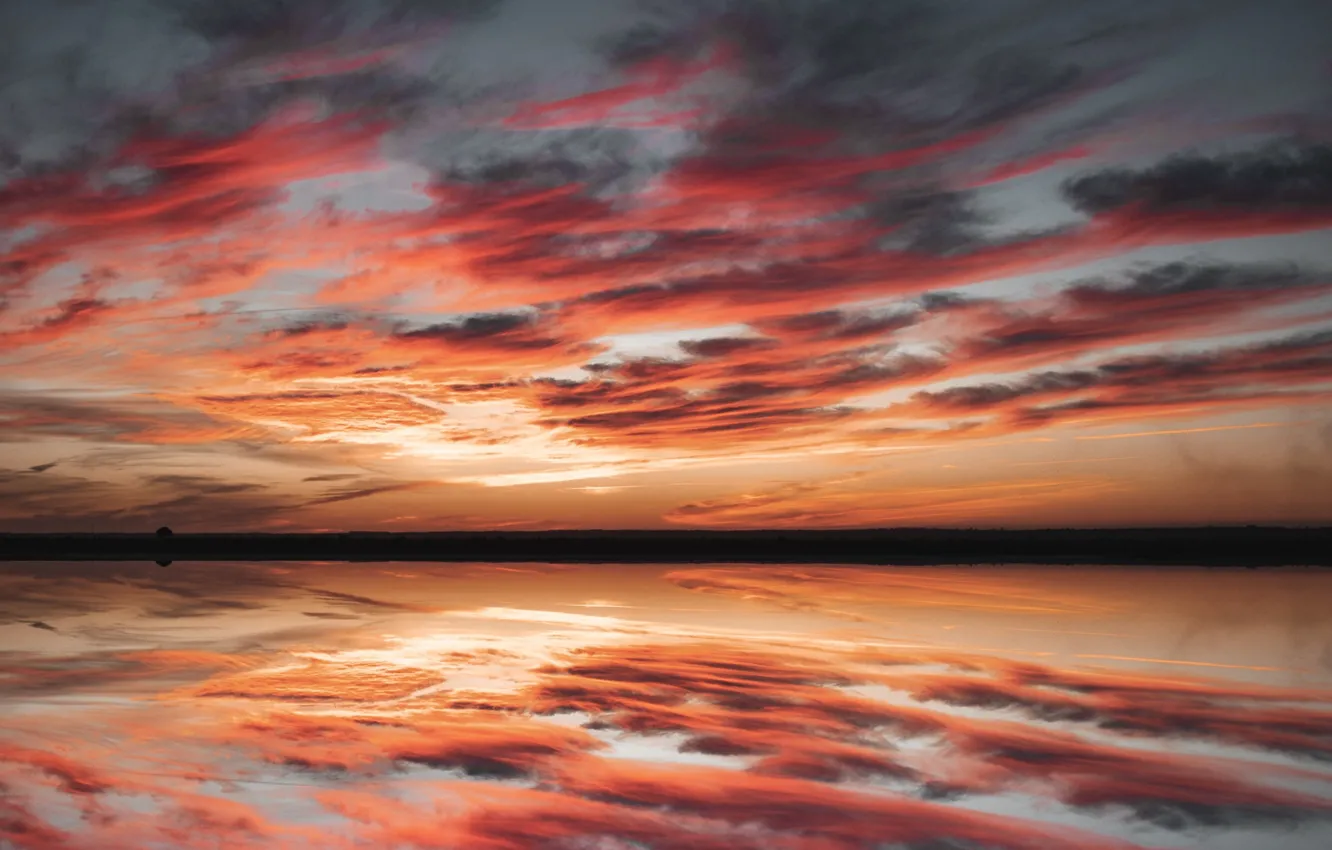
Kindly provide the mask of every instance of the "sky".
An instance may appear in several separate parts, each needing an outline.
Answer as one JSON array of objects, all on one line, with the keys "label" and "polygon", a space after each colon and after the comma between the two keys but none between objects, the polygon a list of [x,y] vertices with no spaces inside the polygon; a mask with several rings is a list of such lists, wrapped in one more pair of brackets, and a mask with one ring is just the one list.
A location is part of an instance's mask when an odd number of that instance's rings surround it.
[{"label": "sky", "polygon": [[1328,522],[1332,516],[1332,7],[1316,0],[1119,2],[840,0],[336,0],[4,2],[0,15],[0,531],[246,530],[1028,526]]},{"label": "sky", "polygon": [[149,563],[0,563],[0,846],[17,850],[354,850],[1126,850],[1324,850],[1332,837],[1332,622],[1325,615],[1332,574],[1321,569],[1227,570],[1136,568],[879,568],[826,566],[178,563],[165,571]]}]

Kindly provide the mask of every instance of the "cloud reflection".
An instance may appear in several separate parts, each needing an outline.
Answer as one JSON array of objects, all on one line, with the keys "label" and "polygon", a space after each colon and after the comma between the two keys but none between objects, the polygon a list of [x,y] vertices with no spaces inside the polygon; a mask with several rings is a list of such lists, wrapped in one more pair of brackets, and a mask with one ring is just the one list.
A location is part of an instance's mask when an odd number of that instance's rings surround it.
[{"label": "cloud reflection", "polygon": [[[30,637],[0,658],[1,843],[27,850],[85,847],[585,847],[854,849],[972,847],[1016,849],[1200,846],[1230,830],[1312,839],[1332,833],[1332,681],[1271,682],[1291,665],[1202,663],[1206,678],[1085,666],[1080,658],[1131,665],[1180,660],[1146,654],[1082,651],[1089,640],[1111,649],[1152,602],[1136,590],[1100,602],[1051,570],[990,575],[983,569],[922,571],[827,567],[572,568],[511,573],[446,565],[376,570],[330,565],[236,571],[229,593],[255,607],[204,627],[156,603],[180,579],[148,571],[120,577],[104,564],[64,568],[65,581],[89,588],[71,604],[27,594],[24,615],[43,611],[55,632],[12,623]],[[1085,621],[1085,630],[1023,626],[1046,650],[977,650],[966,640],[904,641],[909,612],[948,615],[962,628],[1003,635],[1012,621]],[[334,619],[308,616],[318,600],[344,607]],[[96,619],[111,610],[129,621],[112,633]],[[139,648],[110,648],[132,634],[154,636]],[[867,614],[847,633],[844,606]],[[1138,581],[1158,590],[1177,580],[1150,575]],[[1326,575],[1306,574],[1304,593],[1324,586]],[[676,605],[693,597],[715,607]]]}]

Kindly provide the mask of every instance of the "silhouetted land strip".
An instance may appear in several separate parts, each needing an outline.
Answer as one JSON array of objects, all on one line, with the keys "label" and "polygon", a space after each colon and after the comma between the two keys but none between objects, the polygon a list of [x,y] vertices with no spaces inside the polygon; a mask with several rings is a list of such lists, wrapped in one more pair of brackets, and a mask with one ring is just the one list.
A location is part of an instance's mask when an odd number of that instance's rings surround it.
[{"label": "silhouetted land strip", "polygon": [[1016,530],[962,530],[916,529],[814,531],[599,531],[271,534],[178,534],[166,537],[149,534],[0,534],[0,560],[86,560],[161,561],[280,560],[488,562],[787,563],[942,564],[956,563],[1141,564],[1227,566],[1332,565],[1332,528],[1211,527],[1183,528]]}]

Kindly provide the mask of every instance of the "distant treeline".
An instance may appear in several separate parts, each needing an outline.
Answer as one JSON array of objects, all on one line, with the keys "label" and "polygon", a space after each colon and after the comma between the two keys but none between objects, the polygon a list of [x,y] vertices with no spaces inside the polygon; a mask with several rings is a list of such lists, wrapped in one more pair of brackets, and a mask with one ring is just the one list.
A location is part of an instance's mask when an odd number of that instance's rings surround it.
[{"label": "distant treeline", "polygon": [[357,532],[314,534],[0,534],[0,560],[138,560],[158,561],[283,560],[700,563],[708,562],[917,564],[1052,563],[1147,564],[1225,566],[1332,565],[1332,527],[1290,528],[1242,527],[1024,530],[902,529],[793,531],[618,531],[578,530],[529,532]]}]

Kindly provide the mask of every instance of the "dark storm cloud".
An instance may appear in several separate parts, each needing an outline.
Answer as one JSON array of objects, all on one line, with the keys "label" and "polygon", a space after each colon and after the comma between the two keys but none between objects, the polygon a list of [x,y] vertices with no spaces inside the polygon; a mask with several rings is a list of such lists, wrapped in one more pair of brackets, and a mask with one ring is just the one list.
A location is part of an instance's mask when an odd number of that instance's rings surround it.
[{"label": "dark storm cloud", "polygon": [[149,606],[144,609],[145,615],[156,618],[173,619],[183,619],[224,615],[238,612],[263,610],[266,606],[261,602],[233,599],[192,599],[164,605]]},{"label": "dark storm cloud", "polygon": [[[143,629],[64,624],[60,619],[116,610],[136,610],[149,623],[235,615],[250,612],[288,609],[292,602],[307,607],[321,603],[333,610],[309,612],[310,621],[322,621],[317,627],[293,631],[288,637],[299,642],[324,637],[343,620],[358,620],[360,616],[439,612],[440,608],[333,590],[320,586],[314,576],[299,569],[275,574],[268,565],[226,562],[176,562],[165,570],[152,563],[8,564],[0,573],[0,624],[24,623],[101,643],[123,646],[127,638],[137,646],[155,640],[152,624]],[[17,676],[0,674],[4,690],[79,690],[97,686],[96,669],[81,679],[79,665],[53,659],[47,675]],[[248,643],[260,638],[250,634],[245,645],[223,646],[210,637],[174,643],[173,647],[244,653],[263,647]],[[113,663],[107,675],[133,677],[133,672]],[[14,668],[33,667],[32,662],[13,658],[7,663]],[[285,636],[274,634],[267,637],[279,643]]]},{"label": "dark storm cloud", "polygon": [[769,348],[774,347],[774,341],[762,338],[707,338],[709,339],[682,341],[678,347],[686,354],[696,357],[716,357],[729,355],[741,351]]},{"label": "dark storm cloud", "polygon": [[316,599],[356,610],[375,611],[392,611],[435,612],[439,610],[433,607],[388,601],[360,595],[323,589],[316,589],[311,591],[311,595]]},{"label": "dark storm cloud", "polygon": [[348,319],[340,317],[326,317],[324,318],[310,318],[287,324],[274,329],[269,333],[281,337],[301,337],[328,331],[342,331],[348,329],[351,323]]},{"label": "dark storm cloud", "polygon": [[1128,809],[1137,818],[1168,829],[1183,830],[1198,826],[1225,826],[1234,827],[1277,824],[1291,825],[1332,816],[1332,804],[1320,797],[1266,787],[1209,772],[1201,759],[1175,758],[1155,753],[1142,753],[1089,743],[1074,736],[1036,729],[1006,731],[994,728],[960,731],[953,734],[958,745],[997,770],[1011,774],[1013,778],[1052,780],[1058,785],[1057,795],[1065,802],[1078,808],[1119,810]]},{"label": "dark storm cloud", "polygon": [[1293,264],[1218,264],[1175,262],[1128,272],[1124,281],[1100,281],[1077,282],[1065,289],[1061,296],[1077,304],[1092,304],[1119,301],[1140,303],[1177,296],[1204,293],[1229,293],[1251,297],[1269,290],[1287,290],[1301,295],[1306,288],[1332,288],[1332,272],[1301,268]]},{"label": "dark storm cloud", "polygon": [[595,347],[569,338],[545,316],[536,312],[515,312],[509,313],[475,314],[457,319],[416,328],[399,327],[390,338],[403,346],[404,351],[427,354],[432,351],[444,356],[451,352],[462,354],[473,351],[502,359],[507,354],[550,351],[552,357],[564,352],[584,350],[591,354]]},{"label": "dark storm cloud", "polygon": [[891,334],[920,322],[926,311],[911,308],[880,313],[848,310],[786,316],[756,326],[770,336],[718,337],[680,342],[680,359],[642,357],[592,365],[587,371],[593,376],[585,381],[533,381],[527,386],[546,423],[573,427],[597,438],[649,444],[689,442],[705,434],[728,434],[734,439],[760,439],[826,425],[858,414],[842,404],[848,393],[867,393],[924,378],[946,367],[943,359],[898,351]]},{"label": "dark storm cloud", "polygon": [[[993,710],[1019,706],[1045,721],[1102,724],[1107,730],[1119,728],[1115,715],[1139,716],[1148,734],[1204,738],[1279,750],[1278,737],[1288,733],[1316,753],[1328,744],[1318,728],[1326,712],[1279,704],[1308,697],[1307,693],[1200,682],[1175,700],[1166,688],[1160,701],[1148,706],[1131,695],[1158,680],[1102,673],[1070,674],[1051,667],[970,656],[891,650],[870,652],[891,671],[883,677],[809,659],[701,645],[603,648],[579,652],[518,701],[540,715],[570,710],[595,713],[594,729],[618,729],[623,734],[686,733],[681,751],[762,756],[743,773],[728,770],[728,800],[752,776],[777,776],[811,780],[847,807],[846,790],[826,785],[876,773],[921,784],[935,799],[945,783],[896,762],[872,732],[887,727],[899,735],[940,737],[960,763],[948,791],[956,797],[1039,789],[1072,806],[1090,810],[1128,811],[1141,820],[1176,831],[1201,826],[1290,825],[1326,817],[1332,807],[1325,799],[1264,783],[1261,768],[1243,776],[1222,772],[1212,759],[1127,747],[1113,740],[1095,741],[1037,724],[1002,722],[865,699],[842,692],[836,686],[874,680],[919,699]],[[597,763],[563,768],[560,778],[615,800],[656,801],[678,807],[707,806],[665,776],[652,776],[648,769],[611,778]],[[707,809],[725,820],[751,820],[757,810],[742,803]],[[911,669],[922,664],[946,665],[958,672],[942,675]],[[1264,734],[1262,717],[1278,725]],[[810,818],[816,834],[829,827]]]},{"label": "dark storm cloud", "polygon": [[501,63],[458,63],[449,58],[448,43],[500,10],[502,0],[336,0],[330,3],[301,0],[258,0],[236,3],[213,3],[200,0],[161,0],[150,8],[186,39],[201,46],[196,61],[174,75],[170,101],[139,105],[119,123],[134,127],[148,126],[165,135],[202,132],[214,136],[232,135],[249,129],[294,103],[322,102],[334,112],[386,118],[393,125],[392,146],[398,156],[418,162],[449,180],[488,183],[562,184],[572,182],[605,185],[640,167],[647,153],[633,134],[605,129],[557,130],[515,133],[489,128],[486,120],[458,120],[476,109],[493,119],[495,106],[514,96]]},{"label": "dark storm cloud", "polygon": [[880,337],[916,324],[921,318],[916,311],[901,311],[878,314],[869,314],[838,310],[828,310],[785,317],[763,324],[765,328],[770,327],[778,336],[810,336],[823,340],[854,340],[866,338]]},{"label": "dark storm cloud", "polygon": [[168,94],[177,74],[206,60],[209,50],[206,42],[181,31],[157,3],[131,0],[114,10],[91,4],[57,6],[5,3],[0,8],[0,109],[8,119],[0,123],[0,157],[7,177],[106,155],[123,138],[125,113]]},{"label": "dark storm cloud", "polygon": [[1130,734],[1147,734],[1185,740],[1206,740],[1322,761],[1332,760],[1332,736],[1328,732],[1332,714],[1321,708],[1276,704],[1250,706],[1241,720],[1233,703],[1237,700],[1282,702],[1280,692],[1231,693],[1221,684],[1184,694],[1163,693],[1149,706],[1134,697],[1145,683],[1108,677],[1065,678],[1055,668],[1020,667],[994,678],[954,674],[906,675],[897,684],[919,701],[990,710],[1017,709],[1041,721],[1089,723],[1107,730]]},{"label": "dark storm cloud", "polygon": [[1227,370],[1241,374],[1278,379],[1306,375],[1325,376],[1332,365],[1332,330],[1317,330],[1255,345],[1218,350],[1196,355],[1145,355],[1124,358],[1102,365],[1099,370],[1110,382],[1129,385],[1147,386],[1159,381],[1175,379],[1205,380],[1210,377],[1219,380]]},{"label": "dark storm cloud", "polygon": [[[648,3],[649,18],[606,44],[608,58],[629,68],[647,61],[690,57],[713,40],[736,53],[733,66],[747,81],[748,89],[701,137],[702,147],[685,160],[686,168],[745,168],[783,156],[808,157],[815,151],[864,155],[947,140],[963,152],[985,134],[1107,84],[1128,64],[1163,47],[1178,30],[1173,15],[1139,9],[1089,12],[1039,3],[1004,3],[967,11],[907,0],[854,0],[837,3],[765,0],[704,0],[692,3]],[[949,254],[984,242],[978,227],[988,220],[965,190],[949,185],[944,173],[927,162],[884,182],[863,174],[859,188],[868,197],[858,214],[891,231],[880,247]],[[1090,130],[1100,128],[1094,112],[1079,119]]]},{"label": "dark storm cloud", "polygon": [[796,405],[783,407],[765,406],[743,407],[726,404],[724,398],[712,403],[688,403],[653,409],[625,410],[551,421],[589,432],[617,433],[621,436],[647,438],[675,433],[683,435],[694,434],[749,432],[762,433],[785,429],[789,431],[796,426],[823,422],[842,414],[837,410]]},{"label": "dark storm cloud", "polygon": [[784,340],[847,340],[883,338],[934,319],[943,319],[948,329],[941,334],[948,343],[946,355],[954,369],[974,372],[1011,370],[1057,362],[1079,354],[1169,338],[1205,337],[1289,325],[1291,320],[1263,313],[1275,308],[1320,297],[1332,291],[1332,273],[1281,263],[1228,264],[1199,262],[1174,262],[1159,265],[1134,267],[1114,276],[1075,280],[1052,296],[1039,296],[1024,302],[962,298],[950,293],[931,294],[897,308],[874,312],[826,311],[794,315],[756,323],[757,328]]},{"label": "dark storm cloud", "polygon": [[918,251],[931,254],[946,255],[971,248],[988,241],[981,227],[991,221],[991,217],[980,211],[970,194],[948,188],[941,184],[922,186],[906,191],[893,187],[867,205],[863,211],[866,218],[890,230],[879,242],[879,248]]},{"label": "dark storm cloud", "polygon": [[193,565],[176,563],[168,572],[152,564],[43,564],[37,565],[8,565],[0,576],[5,591],[4,618],[10,621],[45,621],[115,609],[119,606],[145,604],[165,616],[191,617],[258,607],[264,600],[294,589],[259,567],[250,565],[222,564]]},{"label": "dark storm cloud", "polygon": [[[613,61],[630,66],[660,56],[680,56],[699,50],[705,40],[715,38],[737,51],[740,70],[757,90],[742,108],[749,125],[760,122],[862,132],[863,137],[949,128],[949,132],[999,121],[1028,110],[1074,88],[1097,70],[1079,63],[1123,61],[1097,53],[1112,41],[1120,51],[1136,39],[1141,46],[1152,15],[1124,20],[1118,35],[1101,30],[1097,50],[1088,50],[1085,38],[1102,27],[1100,12],[1065,10],[1050,4],[1002,3],[970,16],[954,15],[946,5],[900,0],[827,3],[810,0],[703,0],[689,3],[645,3],[649,18],[605,45]],[[1021,16],[1038,10],[1045,14],[1038,27]],[[745,132],[743,126],[722,126],[720,133]]]},{"label": "dark storm cloud", "polygon": [[[535,679],[497,694],[441,690],[441,671],[410,656],[365,660],[352,653],[227,655],[193,649],[11,659],[27,698],[91,687],[114,693],[155,689],[157,707],[173,701],[248,700],[246,711],[205,712],[190,741],[300,780],[337,777],[337,789],[320,782],[317,800],[363,843],[407,847],[435,844],[526,846],[537,836],[557,842],[627,841],[677,850],[762,850],[784,846],[964,848],[1131,850],[1137,843],[948,801],[973,797],[980,806],[1019,794],[1039,808],[1052,801],[1107,818],[1096,829],[1123,828],[1123,816],[1205,841],[1205,828],[1293,828],[1327,818],[1332,802],[1291,786],[1291,780],[1324,777],[1283,763],[1181,753],[1167,745],[1192,714],[1256,733],[1297,731],[1311,741],[1325,736],[1325,715],[1301,705],[1327,696],[1311,690],[1071,669],[948,650],[858,644],[798,646],[792,638],[737,645],[705,640],[583,645],[530,672]],[[0,761],[44,773],[64,795],[167,793],[127,783],[95,749],[82,761],[46,750],[9,746]],[[606,731],[622,741],[650,741],[733,761],[718,765],[613,757],[606,748]],[[380,793],[386,779],[437,797],[443,792],[461,798],[463,817],[453,817]],[[873,699],[848,689],[862,685],[884,686],[905,697],[987,709],[960,713],[898,699]],[[1089,708],[1041,716],[1062,729],[989,711],[1037,704]],[[448,665],[522,660],[500,650],[446,652]],[[1103,712],[1121,712],[1155,726],[1093,729]],[[583,730],[546,719],[563,711],[591,714]],[[418,711],[385,713],[383,704],[411,697]],[[525,787],[457,780],[522,779]],[[199,781],[220,778],[201,762]],[[342,710],[305,712],[299,703]],[[217,835],[236,836],[225,820]]]},{"label": "dark storm cloud", "polygon": [[[903,276],[881,266],[884,250],[950,257],[988,244],[978,229],[986,220],[942,165],[1013,124],[1110,82],[1124,58],[1170,29],[1159,26],[1145,39],[1138,18],[1108,36],[1098,14],[1062,14],[1041,3],[1042,27],[1032,28],[1024,4],[1008,4],[992,15],[951,15],[918,3],[754,2],[660,5],[606,46],[606,57],[626,75],[647,75],[653,94],[702,62],[738,79],[707,96],[702,116],[667,130],[670,140],[614,127],[613,106],[638,91],[631,82],[586,93],[608,112],[580,127],[561,126],[557,116],[524,128],[452,130],[407,155],[435,172],[434,195],[454,206],[428,223],[441,233],[466,234],[467,271],[487,281],[531,280],[534,300],[550,303],[583,297],[588,308],[574,311],[590,317],[682,308],[691,300],[764,303],[771,295],[839,291],[849,299]],[[743,232],[715,233],[698,226],[701,212],[731,204],[763,207],[798,204],[811,216],[865,224],[861,237],[831,238],[811,256],[783,261],[781,240]],[[622,209],[591,202],[585,193],[626,192],[638,177],[657,175],[682,206],[634,213],[632,199],[620,197]],[[694,266],[704,263],[732,269],[700,274]],[[524,105],[530,111],[552,110],[557,103]]]},{"label": "dark storm cloud", "polygon": [[1151,413],[1154,408],[1211,402],[1220,405],[1286,397],[1292,403],[1300,401],[1300,389],[1310,387],[1306,402],[1325,397],[1316,389],[1332,371],[1332,331],[1315,331],[1264,343],[1193,353],[1124,356],[1087,369],[1036,372],[1013,382],[974,384],[917,393],[901,407],[929,412],[989,412],[1007,414],[1026,426],[1055,423],[1069,416],[1119,408]]},{"label": "dark storm cloud", "polygon": [[263,485],[219,479],[201,475],[158,474],[143,476],[142,481],[149,486],[163,486],[171,489],[201,496],[249,492],[253,492],[264,489]]},{"label": "dark storm cloud", "polygon": [[56,305],[56,311],[32,326],[8,333],[0,333],[0,349],[15,347],[52,340],[83,329],[95,323],[99,318],[112,316],[116,310],[115,304],[96,298],[76,297],[62,301]]},{"label": "dark storm cloud", "polygon": [[1129,270],[1118,277],[1075,281],[1038,309],[1023,309],[999,303],[984,306],[973,314],[967,327],[971,333],[959,346],[955,356],[977,367],[991,363],[1020,365],[1065,358],[1081,352],[1167,338],[1181,339],[1190,336],[1219,336],[1228,330],[1243,331],[1249,324],[1261,329],[1263,310],[1312,299],[1332,292],[1332,273],[1285,264],[1234,264],[1176,262]]},{"label": "dark storm cloud", "polygon": [[478,16],[494,11],[501,0],[233,0],[229,2],[210,2],[206,0],[164,0],[163,5],[174,13],[185,27],[212,41],[233,41],[248,45],[282,45],[278,49],[323,43],[353,31],[391,24],[405,27]]},{"label": "dark storm cloud", "polygon": [[145,478],[148,494],[163,493],[166,497],[118,510],[102,512],[101,521],[128,525],[139,524],[146,528],[159,523],[189,527],[208,522],[225,524],[232,527],[258,527],[279,513],[291,509],[284,504],[286,500],[263,484],[213,478],[208,476],[158,475]]},{"label": "dark storm cloud", "polygon": [[1245,212],[1325,212],[1332,207],[1332,146],[1288,143],[1227,155],[1180,154],[1143,170],[1117,169],[1076,177],[1063,186],[1064,195],[1079,209],[1094,214],[1135,206],[1147,213],[1194,212],[1237,210]]},{"label": "dark storm cloud", "polygon": [[[604,744],[585,731],[559,728],[515,718],[475,716],[453,718],[444,722],[429,717],[418,720],[385,722],[381,718],[363,717],[314,719],[297,714],[271,713],[265,718],[238,723],[227,742],[257,751],[270,760],[309,770],[334,772],[339,774],[375,772],[385,764],[398,765],[414,764],[441,770],[458,771],[469,777],[510,778],[534,775],[558,760],[605,748]],[[276,676],[272,698],[284,698],[287,684]]]},{"label": "dark storm cloud", "polygon": [[492,314],[469,316],[455,322],[437,324],[420,329],[399,331],[398,336],[407,339],[471,340],[499,337],[528,328],[536,323],[536,316],[528,313],[498,313]]},{"label": "dark storm cloud", "polygon": [[295,99],[317,97],[340,109],[371,109],[398,115],[440,96],[441,79],[378,59],[397,45],[448,24],[474,21],[499,7],[493,0],[226,0],[124,0],[112,9],[104,4],[4,4],[0,18],[0,108],[9,118],[0,124],[0,166],[12,176],[68,165],[88,164],[106,156],[135,132],[152,125],[167,131],[232,134],[244,131]]},{"label": "dark storm cloud", "polygon": [[419,488],[429,482],[396,482],[366,483],[359,486],[347,486],[333,489],[320,496],[303,502],[300,507],[307,507],[339,503],[361,499],[383,494],[397,492]]},{"label": "dark storm cloud", "polygon": [[578,184],[591,193],[626,192],[640,187],[643,181],[666,170],[670,158],[653,151],[639,132],[606,127],[580,127],[520,131],[497,129],[480,129],[446,132],[416,158],[435,171],[441,181],[477,185],[552,187]]}]

